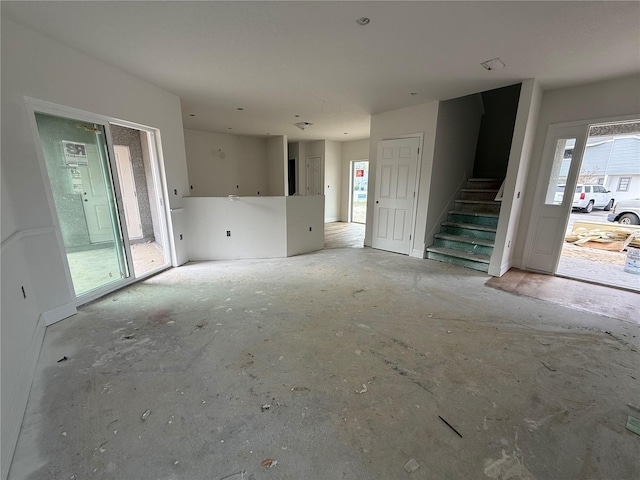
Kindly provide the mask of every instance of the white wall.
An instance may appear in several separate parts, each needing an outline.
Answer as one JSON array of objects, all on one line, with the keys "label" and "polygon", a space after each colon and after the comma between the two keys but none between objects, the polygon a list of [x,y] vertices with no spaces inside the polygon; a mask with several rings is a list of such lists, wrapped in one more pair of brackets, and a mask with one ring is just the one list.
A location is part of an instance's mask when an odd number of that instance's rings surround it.
[{"label": "white wall", "polygon": [[[25,104],[24,96],[31,97],[160,129],[167,189],[172,193],[168,198],[171,209],[179,209],[182,205],[182,195],[189,195],[180,102],[178,97],[2,17],[1,33],[2,61],[1,97],[2,133],[2,225],[1,238],[4,243],[12,237],[21,245],[9,247],[18,254],[11,254],[12,262],[2,262],[2,431],[2,478],[6,476],[15,445],[41,340],[34,332],[43,331],[44,312],[56,312],[75,301],[65,282],[64,265],[58,238],[52,231],[56,224],[45,193],[45,186],[36,151],[36,144]],[[26,302],[15,288],[14,280],[30,285]],[[173,253],[175,262],[184,261],[186,249],[179,243]]]},{"label": "white wall", "polygon": [[287,141],[286,136],[275,136],[267,140],[267,171],[268,183],[267,194],[271,196],[283,196],[287,194],[287,179],[286,175],[287,169]]},{"label": "white wall", "polygon": [[367,220],[365,240],[365,245],[370,246],[372,237],[376,179],[377,149],[379,140],[395,138],[412,134],[418,135],[423,134],[423,143],[421,147],[420,183],[418,193],[418,203],[416,215],[416,226],[413,237],[413,247],[412,255],[423,256],[419,253],[424,251],[427,206],[429,197],[431,173],[433,162],[435,135],[439,103],[438,101],[382,113],[371,116],[371,127],[369,145],[370,156],[369,161],[369,191],[367,207]]},{"label": "white wall", "polygon": [[[286,197],[266,197],[240,197],[234,200],[223,197],[192,197],[185,199],[186,233],[189,257],[193,261],[204,260],[286,257]],[[226,231],[230,231],[231,236],[227,237]]]},{"label": "white wall", "polygon": [[492,276],[500,276],[507,272],[512,266],[516,235],[524,206],[524,196],[532,154],[542,96],[542,91],[536,80],[527,80],[522,84],[517,112],[506,177],[504,183],[503,197],[492,257],[488,272]]},{"label": "white wall", "polygon": [[542,153],[548,127],[552,124],[585,120],[603,120],[630,115],[640,116],[640,75],[632,75],[611,80],[574,87],[552,90],[543,92],[530,167],[527,178],[527,182],[522,211],[512,263],[514,267],[523,268],[522,262],[524,251],[542,158]]},{"label": "white wall", "polygon": [[185,129],[184,134],[189,181],[193,188],[191,196],[226,196],[231,194],[245,196],[260,195],[267,195],[268,188],[267,171],[267,140],[255,137],[234,135]]},{"label": "white wall", "polygon": [[363,139],[342,143],[341,186],[340,222],[349,222],[349,205],[351,193],[350,189],[351,173],[351,161],[369,160],[369,139]]},{"label": "white wall", "polygon": [[342,181],[341,174],[342,152],[342,143],[326,140],[325,145],[324,178],[325,212],[325,222],[335,222],[340,220],[341,196],[341,189]]},{"label": "white wall", "polygon": [[441,223],[446,220],[449,211],[453,209],[455,200],[459,194],[459,190],[466,186],[466,180],[473,176],[476,149],[483,112],[482,100],[481,95],[477,94],[456,99],[440,102],[438,110],[433,163],[430,179],[429,199],[427,207],[425,245],[429,246],[433,244],[433,236],[440,231]]},{"label": "white wall", "polygon": [[313,251],[324,249],[324,210],[325,202],[323,196],[296,196],[286,197],[287,247],[287,256],[292,256]]},{"label": "white wall", "polygon": [[266,196],[264,197],[240,197],[234,200],[222,197],[191,197],[185,200],[185,215],[186,235],[190,260],[206,260],[285,257],[322,249],[324,245],[324,196],[307,196],[281,197]]}]

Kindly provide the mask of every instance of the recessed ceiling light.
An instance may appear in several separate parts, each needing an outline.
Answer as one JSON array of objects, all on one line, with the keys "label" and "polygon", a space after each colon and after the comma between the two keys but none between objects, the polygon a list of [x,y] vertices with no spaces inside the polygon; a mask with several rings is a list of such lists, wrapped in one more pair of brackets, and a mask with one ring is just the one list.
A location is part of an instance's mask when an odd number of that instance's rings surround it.
[{"label": "recessed ceiling light", "polygon": [[367,17],[362,17],[356,20],[356,21],[359,25],[364,26],[369,24],[370,23],[370,19]]},{"label": "recessed ceiling light", "polygon": [[238,111],[242,111],[245,109],[241,107],[238,107],[237,109]]},{"label": "recessed ceiling light", "polygon": [[348,133],[349,132],[344,132],[344,135],[347,135]]},{"label": "recessed ceiling light", "polygon": [[189,114],[190,117],[195,117],[195,114]]},{"label": "recessed ceiling light", "polygon": [[500,69],[505,67],[506,65],[502,62],[500,58],[497,57],[490,60],[483,62],[481,62],[481,64],[485,69],[490,71]]},{"label": "recessed ceiling light", "polygon": [[294,115],[294,117],[299,118],[300,116],[301,115],[298,114]]}]

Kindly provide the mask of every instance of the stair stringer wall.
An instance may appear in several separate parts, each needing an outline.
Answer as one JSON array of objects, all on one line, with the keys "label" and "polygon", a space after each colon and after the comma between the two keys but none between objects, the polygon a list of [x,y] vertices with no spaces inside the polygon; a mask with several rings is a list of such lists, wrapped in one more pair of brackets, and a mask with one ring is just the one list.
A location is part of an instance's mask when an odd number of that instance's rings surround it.
[{"label": "stair stringer wall", "polygon": [[441,102],[438,112],[434,149],[433,165],[431,175],[424,242],[425,246],[432,245],[434,235],[439,232],[441,222],[446,220],[448,213],[452,209],[461,189],[472,175],[474,166],[476,149],[482,116],[484,111],[480,94],[476,94]]}]

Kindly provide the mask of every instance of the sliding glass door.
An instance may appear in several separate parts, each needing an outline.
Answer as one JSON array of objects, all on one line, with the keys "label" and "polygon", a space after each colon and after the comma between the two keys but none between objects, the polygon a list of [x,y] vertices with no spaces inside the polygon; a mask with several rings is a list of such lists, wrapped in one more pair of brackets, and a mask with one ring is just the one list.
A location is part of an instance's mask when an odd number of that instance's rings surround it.
[{"label": "sliding glass door", "polygon": [[130,268],[123,240],[124,236],[116,202],[114,177],[108,152],[105,125],[36,112],[36,121],[49,180],[76,296],[79,297],[130,278]]}]

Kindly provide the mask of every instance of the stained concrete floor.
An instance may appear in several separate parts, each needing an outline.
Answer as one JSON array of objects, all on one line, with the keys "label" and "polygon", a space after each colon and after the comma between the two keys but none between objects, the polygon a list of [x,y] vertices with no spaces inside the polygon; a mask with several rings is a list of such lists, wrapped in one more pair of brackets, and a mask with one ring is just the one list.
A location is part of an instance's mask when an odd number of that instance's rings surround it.
[{"label": "stained concrete floor", "polygon": [[[638,322],[614,319],[487,287],[487,275],[452,265],[365,249],[344,248],[284,259],[194,263],[164,272],[81,308],[76,316],[48,328],[10,476],[11,479],[368,479],[636,479],[640,477],[640,437],[624,428],[629,414],[640,418]],[[421,466],[411,474],[402,468],[412,458]],[[268,458],[278,461],[271,469],[260,465]],[[445,419],[461,434],[461,438],[438,417]]]}]

